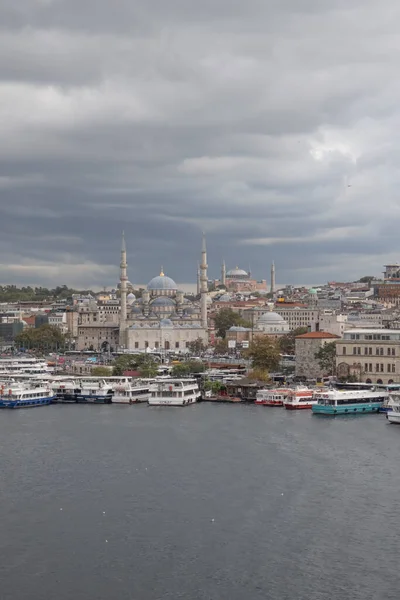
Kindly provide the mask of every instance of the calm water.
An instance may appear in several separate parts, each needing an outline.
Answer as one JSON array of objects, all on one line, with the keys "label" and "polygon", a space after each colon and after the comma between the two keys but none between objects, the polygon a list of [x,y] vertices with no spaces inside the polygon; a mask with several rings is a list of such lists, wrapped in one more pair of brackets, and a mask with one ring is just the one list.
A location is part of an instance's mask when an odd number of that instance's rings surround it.
[{"label": "calm water", "polygon": [[0,413],[1,483],[0,592],[1,600],[155,600],[159,599],[212,600],[378,600],[399,598],[400,546],[398,511],[400,496],[400,427],[388,425],[384,416],[326,418],[260,407],[201,404],[181,409],[140,406],[55,406]]}]

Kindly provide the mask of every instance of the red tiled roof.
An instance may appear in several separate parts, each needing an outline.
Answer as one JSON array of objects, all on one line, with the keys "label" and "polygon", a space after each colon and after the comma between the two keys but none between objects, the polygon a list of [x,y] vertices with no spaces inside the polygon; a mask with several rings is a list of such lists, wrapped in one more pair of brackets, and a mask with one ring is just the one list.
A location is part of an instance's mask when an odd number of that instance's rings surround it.
[{"label": "red tiled roof", "polygon": [[328,332],[319,331],[317,332],[308,332],[308,333],[296,336],[296,339],[340,339],[340,336],[335,335]]}]

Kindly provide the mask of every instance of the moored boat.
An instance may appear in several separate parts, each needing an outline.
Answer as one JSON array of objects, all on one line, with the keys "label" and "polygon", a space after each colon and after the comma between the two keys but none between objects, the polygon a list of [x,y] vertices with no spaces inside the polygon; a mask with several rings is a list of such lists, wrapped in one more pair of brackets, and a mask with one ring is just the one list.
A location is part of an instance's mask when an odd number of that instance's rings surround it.
[{"label": "moored boat", "polygon": [[200,398],[201,394],[196,379],[191,379],[167,379],[159,381],[153,384],[151,391],[151,396],[148,401],[148,404],[152,406],[185,406],[197,402]]},{"label": "moored boat", "polygon": [[311,409],[316,402],[313,397],[313,390],[306,387],[297,387],[291,390],[290,390],[283,404],[286,410],[290,410],[307,409]]},{"label": "moored boat", "polygon": [[384,390],[371,391],[369,390],[343,390],[333,389],[314,393],[314,398],[318,401],[312,408],[313,414],[328,415],[356,414],[377,413],[385,400],[387,399],[388,393]]},{"label": "moored boat", "polygon": [[18,385],[13,385],[8,388],[0,387],[0,408],[19,408],[41,406],[51,404],[55,397],[55,396],[51,389],[47,387],[34,387],[17,384]]},{"label": "moored boat", "polygon": [[274,389],[262,389],[257,392],[256,397],[255,404],[263,405],[268,406],[283,406],[284,402],[286,399],[290,390],[285,388],[278,388]]},{"label": "moored boat", "polygon": [[145,385],[137,385],[130,383],[122,385],[118,385],[114,387],[114,392],[112,400],[113,403],[130,404],[138,403],[143,402],[148,402],[151,396],[150,387]]},{"label": "moored boat", "polygon": [[92,384],[83,384],[80,389],[76,396],[76,402],[79,403],[106,404],[111,404],[114,392],[113,388],[110,385],[103,381],[99,381],[98,385]]},{"label": "moored boat", "polygon": [[387,420],[391,423],[396,424],[400,424],[400,391],[390,392],[390,399],[391,403],[390,406],[390,410],[387,411],[386,416]]}]

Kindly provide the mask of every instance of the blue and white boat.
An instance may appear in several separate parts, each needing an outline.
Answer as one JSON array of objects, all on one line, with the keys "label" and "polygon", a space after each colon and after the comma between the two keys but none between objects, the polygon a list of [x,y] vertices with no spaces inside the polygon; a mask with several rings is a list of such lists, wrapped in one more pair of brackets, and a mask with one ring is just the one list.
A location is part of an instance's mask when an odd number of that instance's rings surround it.
[{"label": "blue and white boat", "polygon": [[17,384],[9,387],[0,387],[0,408],[20,408],[41,406],[50,404],[55,400],[55,396],[51,389],[47,387],[35,387]]},{"label": "blue and white boat", "polygon": [[80,389],[75,396],[77,403],[107,404],[111,404],[114,392],[114,391],[111,385],[108,384],[104,381],[99,381],[96,385],[94,382],[87,384],[83,383]]},{"label": "blue and white boat", "polygon": [[342,390],[334,389],[315,392],[314,397],[317,401],[312,407],[313,414],[322,415],[335,415],[377,413],[385,401],[388,397],[388,392],[384,390]]}]

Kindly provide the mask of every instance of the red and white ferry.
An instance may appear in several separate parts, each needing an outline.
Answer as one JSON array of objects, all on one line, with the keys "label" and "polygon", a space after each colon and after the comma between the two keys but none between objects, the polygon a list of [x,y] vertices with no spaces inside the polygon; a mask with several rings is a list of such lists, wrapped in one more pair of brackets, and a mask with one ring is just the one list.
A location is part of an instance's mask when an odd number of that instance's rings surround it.
[{"label": "red and white ferry", "polygon": [[314,390],[304,387],[297,387],[291,390],[290,390],[286,399],[284,402],[284,407],[289,410],[306,409],[311,409],[314,404],[317,404],[318,400],[314,398]]},{"label": "red and white ferry", "polygon": [[270,406],[283,406],[284,402],[286,399],[290,390],[285,388],[278,388],[276,389],[262,389],[257,392],[256,397],[255,404]]}]

